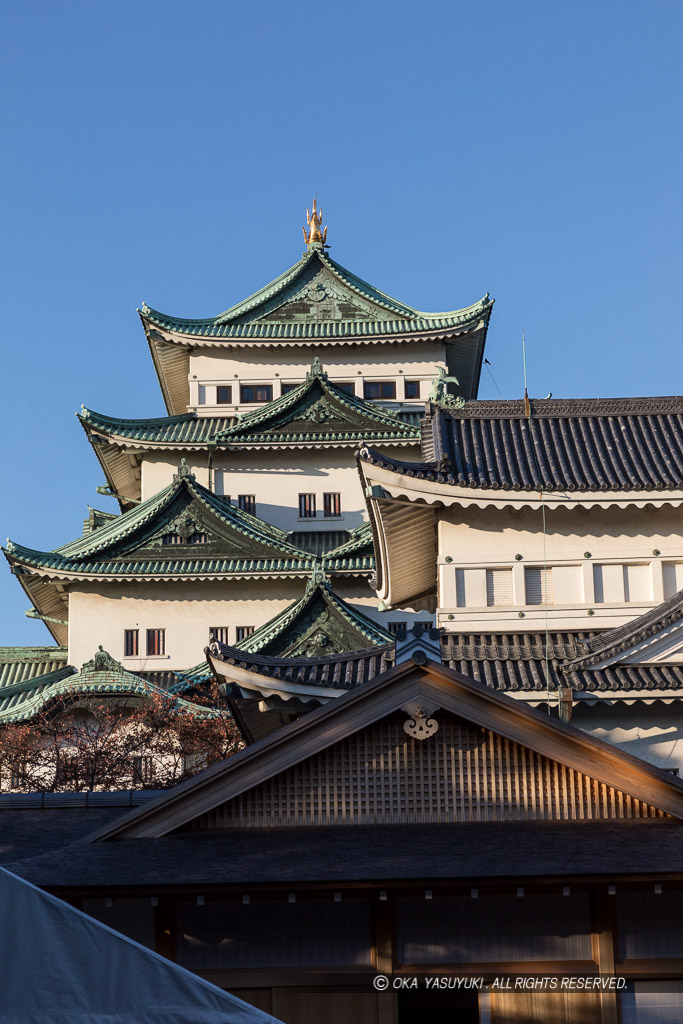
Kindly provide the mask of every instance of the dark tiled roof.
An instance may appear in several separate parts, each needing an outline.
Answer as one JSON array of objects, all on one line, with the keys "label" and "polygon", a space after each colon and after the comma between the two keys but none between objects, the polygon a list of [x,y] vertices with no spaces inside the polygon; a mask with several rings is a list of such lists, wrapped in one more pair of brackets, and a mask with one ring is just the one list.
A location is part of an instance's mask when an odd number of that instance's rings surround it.
[{"label": "dark tiled roof", "polygon": [[612,880],[622,875],[650,878],[657,875],[680,875],[683,871],[683,824],[674,821],[633,819],[621,821],[468,823],[455,824],[258,828],[171,835],[156,839],[119,839],[114,842],[80,843],[52,852],[7,864],[8,868],[40,887],[58,888],[121,887],[195,886],[208,887],[271,883],[436,880],[552,877],[564,880],[586,876],[605,876]]},{"label": "dark tiled roof", "polygon": [[384,464],[400,473],[457,486],[511,490],[614,491],[677,489],[683,487],[683,397],[553,400],[532,400],[530,420],[524,416],[524,402],[468,402],[458,410],[444,410],[432,404],[430,414],[423,422],[423,463],[411,464],[385,458],[373,451],[363,453],[363,460],[376,464]]},{"label": "dark tiled roof", "polygon": [[587,667],[616,656],[620,653],[627,650],[636,644],[653,636],[668,626],[683,621],[683,589],[660,605],[625,624],[614,629],[603,632],[587,641],[584,649],[578,657],[574,667]]},{"label": "dark tiled roof", "polygon": [[275,680],[342,689],[351,689],[371,680],[393,666],[396,652],[393,643],[341,655],[335,654],[318,657],[278,657],[246,652],[231,646],[214,642],[211,646],[211,652],[215,658],[259,675]]},{"label": "dark tiled roof", "polygon": [[34,857],[43,854],[54,856],[59,849],[74,843],[93,832],[159,795],[158,791],[118,791],[110,792],[0,794],[0,862],[4,865],[23,857]]},{"label": "dark tiled roof", "polygon": [[505,691],[526,691],[544,693],[549,687],[552,692],[559,687],[570,687],[579,691],[631,691],[664,690],[683,691],[683,664],[617,665],[598,670],[584,669],[580,663],[575,668],[570,664],[586,652],[586,643],[599,641],[601,634],[580,633],[550,633],[546,675],[545,634],[512,633],[491,635],[473,634],[447,634],[442,639],[442,661],[451,668],[494,689]]}]

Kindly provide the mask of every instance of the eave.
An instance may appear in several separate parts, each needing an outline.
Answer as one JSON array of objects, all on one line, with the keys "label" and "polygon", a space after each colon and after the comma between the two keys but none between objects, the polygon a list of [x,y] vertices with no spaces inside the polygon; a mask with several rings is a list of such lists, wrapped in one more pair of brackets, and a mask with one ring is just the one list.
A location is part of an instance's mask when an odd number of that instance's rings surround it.
[{"label": "eave", "polygon": [[364,448],[361,453],[361,461],[366,467],[365,474],[372,484],[383,488],[387,497],[439,507],[457,506],[461,508],[506,509],[539,508],[541,501],[546,509],[603,508],[649,508],[680,507],[683,503],[683,489],[654,490],[636,489],[600,489],[567,491],[563,490],[549,490],[537,491],[530,487],[515,489],[469,487],[448,483],[446,472],[431,464],[417,463],[402,463],[382,455],[375,451]]}]

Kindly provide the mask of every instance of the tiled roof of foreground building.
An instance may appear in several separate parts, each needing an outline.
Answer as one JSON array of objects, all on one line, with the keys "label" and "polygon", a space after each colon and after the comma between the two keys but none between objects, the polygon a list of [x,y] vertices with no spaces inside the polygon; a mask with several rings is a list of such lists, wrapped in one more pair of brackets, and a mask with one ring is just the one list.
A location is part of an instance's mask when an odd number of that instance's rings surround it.
[{"label": "tiled roof of foreground building", "polygon": [[363,454],[363,460],[414,477],[460,487],[509,490],[624,491],[646,489],[662,490],[683,488],[683,398],[674,397],[612,399],[532,400],[528,417],[523,401],[472,401],[457,409],[449,410],[433,405],[423,421],[423,463],[404,463],[371,451]]}]

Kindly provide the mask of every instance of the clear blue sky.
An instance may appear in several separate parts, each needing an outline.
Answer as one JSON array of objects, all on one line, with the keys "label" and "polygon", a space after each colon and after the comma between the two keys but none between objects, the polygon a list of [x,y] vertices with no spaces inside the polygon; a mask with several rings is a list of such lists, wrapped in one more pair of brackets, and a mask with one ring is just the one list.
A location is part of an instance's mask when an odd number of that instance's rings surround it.
[{"label": "clear blue sky", "polygon": [[[165,413],[136,309],[142,300],[165,312],[187,317],[215,315],[292,265],[301,255],[303,211],[318,191],[335,259],[396,297],[428,311],[466,306],[489,291],[496,300],[486,351],[503,397],[521,396],[521,331],[526,330],[530,394],[564,396],[669,394],[681,389],[680,320],[682,3],[678,0],[575,0],[571,3],[470,0],[345,4],[130,0],[26,0],[2,5],[2,229],[5,245],[2,276],[4,478],[1,535],[38,548],[52,548],[79,535],[87,504],[114,510],[114,502],[94,494],[103,477],[74,413],[82,404],[113,415],[139,417]],[[0,567],[2,644],[50,643],[44,625],[23,618],[27,601],[16,579]],[[480,397],[498,396],[489,376],[484,375]]]}]

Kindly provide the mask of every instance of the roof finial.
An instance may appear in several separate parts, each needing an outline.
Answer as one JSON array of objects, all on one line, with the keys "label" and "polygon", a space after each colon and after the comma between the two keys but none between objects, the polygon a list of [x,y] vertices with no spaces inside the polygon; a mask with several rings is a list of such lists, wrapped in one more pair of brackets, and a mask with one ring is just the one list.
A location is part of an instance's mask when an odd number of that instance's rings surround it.
[{"label": "roof finial", "polygon": [[322,210],[317,211],[317,194],[313,201],[312,208],[312,212],[306,211],[309,231],[303,226],[302,229],[309,253],[317,249],[324,249],[326,246],[327,226],[321,231],[323,217]]}]

